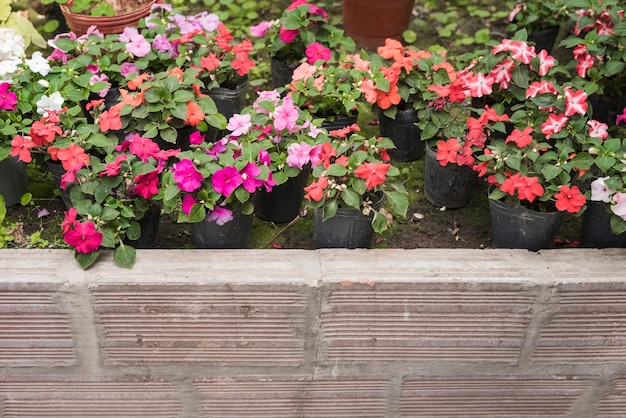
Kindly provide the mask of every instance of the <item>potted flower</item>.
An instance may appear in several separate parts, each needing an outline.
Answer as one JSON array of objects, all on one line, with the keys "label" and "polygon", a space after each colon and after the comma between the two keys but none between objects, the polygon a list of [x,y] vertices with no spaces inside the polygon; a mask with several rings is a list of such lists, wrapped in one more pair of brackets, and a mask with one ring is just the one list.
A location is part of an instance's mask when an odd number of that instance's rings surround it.
[{"label": "potted flower", "polygon": [[586,194],[588,199],[587,208],[583,214],[581,232],[581,242],[583,246],[600,248],[611,247],[626,247],[626,140],[620,131],[620,137],[592,138],[593,142],[589,152],[594,158],[594,165],[591,171],[595,176]]},{"label": "potted flower", "polygon": [[326,119],[322,126],[330,130],[343,128],[356,122],[360,107],[364,110],[369,107],[366,98],[367,94],[375,94],[374,87],[371,81],[372,74],[369,68],[369,62],[361,58],[359,54],[347,56],[340,64],[323,64],[312,65],[308,63],[303,63],[294,71],[292,81],[288,88],[288,95],[292,98],[295,105],[310,112],[317,118]]},{"label": "potted flower", "polygon": [[114,151],[101,158],[91,154],[74,174],[73,185],[70,193],[72,205],[66,213],[62,226],[62,236],[66,243],[75,249],[76,260],[82,268],[86,269],[96,261],[103,249],[114,249],[114,262],[121,267],[132,268],[136,255],[135,248],[150,248],[156,241],[160,210],[153,200],[160,188],[160,178],[168,159],[180,150],[162,151],[154,141],[131,133]]},{"label": "potted flower", "polygon": [[283,87],[291,81],[291,75],[296,67],[305,60],[312,65],[319,61],[337,60],[341,51],[354,51],[355,45],[351,38],[343,36],[343,31],[331,23],[328,15],[324,9],[305,0],[293,0],[278,19],[273,21],[262,21],[258,24],[250,28],[250,33],[254,36],[261,38],[260,50],[266,50],[271,60],[271,69],[274,88]]},{"label": "potted flower", "polygon": [[568,0],[567,4],[573,9],[572,15],[575,22],[574,33],[561,42],[561,46],[570,49],[573,57],[568,66],[573,69],[577,77],[575,81],[580,88],[584,88],[591,95],[590,100],[593,106],[593,113],[595,117],[605,123],[614,125],[617,114],[625,105],[626,75],[625,69],[626,65],[626,21],[623,3],[615,0],[607,1],[594,1],[583,2]]},{"label": "potted flower", "polygon": [[509,23],[508,29],[511,36],[518,31],[525,31],[528,42],[534,44],[538,53],[545,48],[551,54],[561,26],[569,20],[568,11],[565,0],[529,1],[520,1],[515,3],[508,16]]},{"label": "potted flower", "polygon": [[549,247],[557,232],[564,214],[580,214],[586,203],[582,183],[594,161],[587,151],[591,144],[591,138],[602,138],[606,136],[606,126],[588,117],[587,93],[572,86],[559,84],[554,75],[559,69],[557,61],[543,50],[538,55],[532,47],[522,41],[504,40],[494,47],[482,62],[472,64],[465,76],[471,93],[485,95],[499,102],[496,106],[506,117],[501,121],[506,127],[501,136],[492,135],[482,148],[474,153],[475,161],[473,169],[491,185],[489,197],[492,225],[493,242],[496,247],[525,248],[532,250]]},{"label": "potted flower", "polygon": [[358,124],[345,129],[333,132],[334,138],[316,145],[312,153],[313,181],[305,189],[307,206],[314,209],[315,239],[316,247],[342,247],[347,248],[368,247],[374,232],[381,233],[387,229],[395,216],[405,217],[408,206],[408,197],[402,182],[398,180],[399,170],[388,162],[386,150],[394,146],[389,138],[366,138],[358,134]]},{"label": "potted flower", "polygon": [[241,141],[262,143],[262,151],[271,172],[275,185],[269,192],[262,188],[255,196],[255,213],[263,219],[278,223],[290,222],[298,216],[303,201],[304,187],[308,181],[311,170],[311,154],[316,142],[328,140],[327,132],[320,128],[321,121],[314,119],[311,114],[295,106],[290,96],[282,97],[277,90],[259,92],[258,97],[252,105],[243,109],[242,113],[232,117],[227,128],[232,136],[236,136]]},{"label": "potted flower", "polygon": [[55,3],[59,4],[62,13],[71,31],[78,35],[85,34],[90,26],[95,26],[103,33],[120,33],[128,26],[136,26],[139,20],[148,14],[151,7],[157,0],[120,1],[107,0],[105,1],[85,0],[41,0],[44,5]]},{"label": "potted flower", "polygon": [[418,126],[417,110],[425,108],[426,104],[423,95],[429,85],[437,82],[437,69],[445,69],[453,73],[453,68],[445,59],[445,53],[420,50],[413,46],[404,46],[398,41],[388,38],[383,46],[378,47],[377,52],[370,57],[370,64],[376,89],[376,95],[367,96],[370,102],[375,99],[373,105],[374,111],[379,115],[381,135],[391,138],[396,147],[388,152],[393,161],[408,161],[416,159],[422,156],[424,151],[424,144],[420,139],[420,132]]},{"label": "potted flower", "polygon": [[[134,62],[141,71],[155,77],[160,73],[192,74],[196,79],[193,91],[210,96],[215,103],[219,112],[226,120],[243,109],[248,83],[248,75],[255,63],[249,56],[254,47],[249,39],[236,40],[230,31],[215,14],[203,12],[192,15],[181,14],[169,5],[156,4],[149,15],[144,20],[138,29],[128,28],[120,35],[120,39],[141,45],[144,52]],[[207,135],[213,140],[221,138],[225,132],[214,129]],[[194,70],[193,74],[186,70]]]},{"label": "potted flower", "polygon": [[268,156],[261,141],[255,140],[253,136],[236,136],[236,129],[233,135],[227,136],[215,142],[208,142],[199,131],[192,134],[190,149],[179,153],[171,168],[164,173],[162,188],[159,197],[166,213],[177,213],[179,222],[191,223],[192,236],[197,247],[202,248],[245,248],[249,245],[252,225],[253,197],[256,191],[262,188],[269,190],[275,185],[269,166]]}]

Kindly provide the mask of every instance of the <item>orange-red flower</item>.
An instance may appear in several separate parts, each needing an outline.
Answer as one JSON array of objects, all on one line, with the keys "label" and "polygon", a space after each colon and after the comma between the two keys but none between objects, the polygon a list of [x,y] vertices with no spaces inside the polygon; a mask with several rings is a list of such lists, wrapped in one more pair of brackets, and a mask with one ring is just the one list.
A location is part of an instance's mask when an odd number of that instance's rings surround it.
[{"label": "orange-red flower", "polygon": [[460,144],[456,138],[451,138],[447,141],[440,140],[437,144],[437,148],[436,159],[439,161],[440,165],[445,166],[449,163],[456,163],[457,159],[457,155],[461,148]]},{"label": "orange-red flower", "polygon": [[580,211],[582,207],[586,204],[586,199],[577,186],[572,186],[571,188],[565,185],[561,185],[559,188],[559,193],[555,194],[554,196],[556,200],[556,208],[561,211],[566,211],[570,213],[576,213]]},{"label": "orange-red flower", "polygon": [[64,169],[68,171],[78,171],[78,168],[89,165],[89,155],[85,152],[83,148],[74,144],[70,144],[68,148],[60,148],[57,153],[58,158],[61,162]]},{"label": "orange-red flower", "polygon": [[399,93],[398,94],[399,89],[397,85],[390,85],[389,92],[385,92],[380,90],[377,91],[377,106],[384,110],[389,108],[393,105],[399,104],[402,99]]},{"label": "orange-red flower", "polygon": [[366,180],[366,186],[369,190],[385,182],[387,172],[391,166],[390,164],[380,163],[374,163],[364,162],[361,166],[357,167],[354,174],[358,177]]},{"label": "orange-red flower", "polygon": [[328,185],[328,177],[320,177],[317,181],[313,181],[310,185],[303,189],[308,193],[304,196],[306,200],[320,201],[323,197],[325,189]]},{"label": "orange-red flower", "polygon": [[197,103],[191,101],[187,103],[187,117],[184,122],[186,125],[196,126],[202,122],[205,118],[205,114]]}]

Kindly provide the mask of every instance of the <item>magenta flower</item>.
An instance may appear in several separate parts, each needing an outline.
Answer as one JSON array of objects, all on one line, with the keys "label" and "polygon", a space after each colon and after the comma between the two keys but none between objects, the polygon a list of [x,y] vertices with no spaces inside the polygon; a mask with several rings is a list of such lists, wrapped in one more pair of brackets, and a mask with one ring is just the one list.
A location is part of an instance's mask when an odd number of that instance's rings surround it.
[{"label": "magenta flower", "polygon": [[8,91],[11,85],[8,83],[4,82],[0,84],[0,110],[16,110],[17,98],[16,93]]},{"label": "magenta flower", "polygon": [[262,164],[268,167],[271,165],[271,158],[267,150],[263,149],[262,148],[259,152],[258,159],[261,163]]},{"label": "magenta flower", "polygon": [[98,249],[102,241],[103,234],[95,229],[95,225],[90,220],[84,223],[76,222],[72,225],[74,229],[69,230],[63,234],[63,238],[67,244],[75,248],[78,253],[90,253]]},{"label": "magenta flower", "polygon": [[215,191],[225,196],[226,198],[230,196],[234,190],[242,184],[244,180],[235,166],[229,166],[215,172],[211,178],[212,185]]},{"label": "magenta flower", "polygon": [[189,138],[190,144],[197,145],[202,143],[205,139],[206,135],[202,135],[200,131],[196,131],[192,133]]},{"label": "magenta flower", "polygon": [[191,195],[185,195],[182,200],[182,204],[181,208],[184,213],[188,216],[189,216],[191,210],[194,204],[196,204],[197,200],[196,198]]},{"label": "magenta flower", "polygon": [[240,173],[243,180],[243,185],[244,189],[250,193],[254,193],[258,187],[263,186],[263,181],[256,178],[261,174],[261,169],[257,165],[253,163],[248,163],[241,171]]},{"label": "magenta flower", "polygon": [[622,111],[623,113],[619,115],[617,115],[616,121],[616,125],[618,125],[623,122],[626,121],[626,109],[625,107]]},{"label": "magenta flower", "polygon": [[257,37],[261,37],[265,35],[267,31],[271,26],[271,22],[267,21],[263,21],[258,24],[259,25],[252,26],[250,27],[250,31],[251,35]]},{"label": "magenta flower", "polygon": [[204,178],[202,174],[196,169],[192,161],[188,159],[184,159],[175,164],[173,168],[174,172],[174,180],[179,188],[181,190],[185,192],[192,192],[201,187],[201,183]]},{"label": "magenta flower", "polygon": [[221,226],[228,222],[233,221],[233,216],[232,211],[226,208],[220,206],[216,206],[213,211],[210,211],[206,219],[207,222],[215,222],[216,224]]},{"label": "magenta flower", "polygon": [[331,58],[332,54],[331,49],[324,47],[320,42],[315,42],[306,47],[305,53],[308,59],[308,64],[315,64],[318,60],[327,61]]},{"label": "magenta flower", "polygon": [[287,150],[288,154],[286,161],[289,166],[294,167],[303,168],[303,166],[311,161],[311,155],[312,147],[304,141],[300,143],[294,143],[289,146]]},{"label": "magenta flower", "polygon": [[295,38],[298,35],[299,31],[297,30],[291,30],[285,29],[283,24],[280,29],[279,34],[280,39],[285,43],[291,43]]}]

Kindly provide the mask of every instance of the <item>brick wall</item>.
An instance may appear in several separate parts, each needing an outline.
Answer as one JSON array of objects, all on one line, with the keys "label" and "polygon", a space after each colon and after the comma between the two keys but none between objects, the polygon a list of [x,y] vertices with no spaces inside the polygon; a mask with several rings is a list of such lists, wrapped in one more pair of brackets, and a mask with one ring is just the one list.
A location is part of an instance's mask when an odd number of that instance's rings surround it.
[{"label": "brick wall", "polygon": [[59,250],[1,250],[0,255],[0,408],[1,417],[249,417],[258,418],[307,417],[433,417],[456,416],[495,417],[626,417],[626,250],[553,250],[536,253],[514,250],[419,250],[225,250],[140,250],[133,270],[116,268],[109,255],[85,272],[76,265],[70,252]]}]

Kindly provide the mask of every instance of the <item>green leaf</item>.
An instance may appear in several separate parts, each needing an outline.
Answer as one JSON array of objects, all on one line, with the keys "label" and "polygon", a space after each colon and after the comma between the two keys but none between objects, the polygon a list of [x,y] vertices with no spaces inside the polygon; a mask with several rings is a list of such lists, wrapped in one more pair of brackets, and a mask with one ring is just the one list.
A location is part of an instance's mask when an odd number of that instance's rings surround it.
[{"label": "green leaf", "polygon": [[132,268],[136,257],[136,252],[135,248],[129,245],[120,244],[120,246],[115,249],[114,254],[114,260],[115,264],[121,267],[126,268]]},{"label": "green leaf", "polygon": [[361,202],[362,201],[361,196],[357,192],[352,189],[346,189],[341,192],[341,197],[344,202],[349,206],[353,208],[358,210],[360,208]]},{"label": "green leaf", "polygon": [[339,164],[332,164],[327,170],[327,175],[330,176],[342,176],[346,174],[347,172],[347,168]]},{"label": "green leaf", "polygon": [[100,251],[95,251],[90,253],[84,254],[86,253],[80,253],[76,252],[75,255],[75,260],[77,261],[81,268],[85,269],[85,270],[91,266],[97,259],[100,253]]},{"label": "green leaf", "polygon": [[391,207],[394,212],[403,217],[405,217],[408,210],[409,202],[408,196],[406,193],[391,191],[387,191],[385,195],[388,201],[389,206]]},{"label": "green leaf", "polygon": [[547,182],[555,178],[559,175],[562,170],[561,169],[550,164],[547,164],[542,167],[541,171]]},{"label": "green leaf", "polygon": [[381,214],[377,211],[373,211],[372,213],[373,215],[372,226],[375,232],[380,233],[381,233],[386,230],[388,226],[388,222],[386,217]]}]

